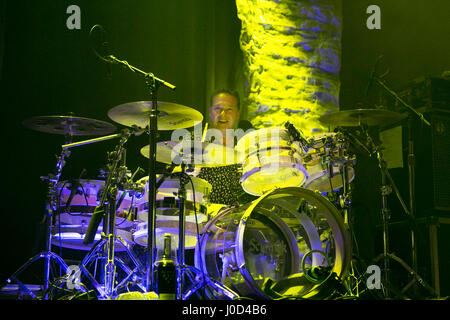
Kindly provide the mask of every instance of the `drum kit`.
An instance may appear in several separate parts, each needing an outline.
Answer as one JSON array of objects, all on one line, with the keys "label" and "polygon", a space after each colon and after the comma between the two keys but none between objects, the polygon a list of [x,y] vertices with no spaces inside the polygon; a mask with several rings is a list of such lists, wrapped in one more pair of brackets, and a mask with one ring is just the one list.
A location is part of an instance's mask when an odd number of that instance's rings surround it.
[{"label": "drum kit", "polygon": [[[207,287],[203,294],[214,299],[245,297],[272,299],[289,296],[306,298],[318,296],[327,281],[335,280],[344,281],[352,259],[351,226],[348,217],[351,204],[351,183],[355,176],[354,166],[356,158],[350,147],[356,140],[369,152],[375,152],[382,161],[381,149],[374,145],[365,145],[342,129],[309,138],[287,121],[284,128],[267,128],[250,131],[241,138],[234,149],[224,151],[233,154],[242,171],[240,182],[245,192],[256,197],[254,201],[228,206],[220,206],[221,210],[212,212],[215,204],[208,202],[212,187],[207,181],[187,174],[184,165],[193,159],[190,154],[187,158],[173,141],[158,142],[156,150],[156,161],[169,165],[166,173],[156,174],[155,210],[156,214],[154,243],[158,244],[167,234],[178,247],[178,299],[187,299],[195,292]],[[8,283],[18,279],[18,275],[33,262],[42,257],[46,261],[44,290],[50,286],[50,260],[55,259],[65,272],[70,271],[64,260],[51,250],[55,245],[88,253],[79,266],[84,275],[92,284],[101,299],[118,298],[121,288],[132,280],[142,292],[147,292],[145,281],[148,266],[140,262],[133,250],[134,245],[147,249],[150,230],[148,218],[150,193],[149,176],[133,181],[139,169],[132,175],[123,162],[124,146],[131,135],[147,132],[145,123],[152,103],[141,101],[117,106],[108,111],[108,115],[113,121],[127,127],[120,133],[112,134],[117,127],[102,121],[72,116],[46,116],[27,119],[22,124],[33,130],[65,136],[66,140],[56,166],[56,172],[42,179],[48,181],[46,250],[32,258],[9,279]],[[60,180],[62,170],[70,153],[68,149],[116,138],[121,140],[114,151],[108,153],[107,178],[103,180],[78,179]],[[319,118],[323,123],[337,127],[358,127],[365,128],[399,122],[403,115],[384,110],[358,109],[327,114]],[[162,130],[173,130],[190,127],[204,118],[200,113],[192,108],[159,101],[158,127]],[[99,280],[89,270],[100,259],[103,263],[103,279]],[[194,266],[187,266],[184,259],[185,249],[194,251]],[[201,152],[205,155],[217,150],[218,145],[201,143]],[[106,135],[101,137],[72,143],[73,136]],[[125,252],[133,265],[126,264],[115,256],[114,252]],[[194,167],[215,167],[221,163],[203,161],[194,163]],[[116,266],[120,266],[125,275],[118,285]],[[149,158],[149,146],[143,146],[139,152],[145,157]],[[181,160],[181,173],[174,170],[180,162],[174,164],[174,159]],[[185,286],[185,276],[190,279],[191,287]]]}]

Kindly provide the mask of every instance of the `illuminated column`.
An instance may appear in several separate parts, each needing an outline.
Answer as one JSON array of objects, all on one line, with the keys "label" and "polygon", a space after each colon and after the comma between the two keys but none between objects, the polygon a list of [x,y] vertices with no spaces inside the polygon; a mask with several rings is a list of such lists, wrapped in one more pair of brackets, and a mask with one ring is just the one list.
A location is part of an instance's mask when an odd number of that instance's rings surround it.
[{"label": "illuminated column", "polygon": [[242,23],[240,45],[244,55],[246,84],[245,99],[248,110],[248,118],[257,129],[274,126],[281,126],[288,120],[308,136],[327,131],[327,128],[321,125],[318,119],[322,114],[339,110],[339,93],[340,83],[339,79],[341,48],[342,18],[342,0],[236,0],[238,16]]}]

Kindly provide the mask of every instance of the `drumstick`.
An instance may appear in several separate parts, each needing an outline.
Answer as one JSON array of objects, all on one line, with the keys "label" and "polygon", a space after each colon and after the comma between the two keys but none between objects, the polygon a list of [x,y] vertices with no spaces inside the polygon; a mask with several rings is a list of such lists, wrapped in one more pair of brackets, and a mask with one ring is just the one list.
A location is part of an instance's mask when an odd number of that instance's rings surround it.
[{"label": "drumstick", "polygon": [[201,142],[204,143],[206,136],[207,129],[208,127],[208,123],[206,123],[204,129],[202,136],[202,138]]}]

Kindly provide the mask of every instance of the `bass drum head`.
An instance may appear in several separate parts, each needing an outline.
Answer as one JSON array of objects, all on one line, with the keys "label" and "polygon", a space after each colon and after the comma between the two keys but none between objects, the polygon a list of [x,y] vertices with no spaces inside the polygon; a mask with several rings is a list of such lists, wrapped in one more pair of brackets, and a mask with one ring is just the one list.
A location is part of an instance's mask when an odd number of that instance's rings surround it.
[{"label": "bass drum head", "polygon": [[346,273],[351,259],[351,250],[349,237],[339,212],[326,198],[319,194],[303,188],[292,187],[272,190],[251,203],[235,208],[230,207],[222,211],[205,225],[200,242],[196,249],[195,266],[208,276],[246,297],[268,299],[292,296],[306,298],[310,298],[318,294],[323,281],[317,281],[309,274],[312,267],[326,269],[330,277],[333,273],[340,277]]}]

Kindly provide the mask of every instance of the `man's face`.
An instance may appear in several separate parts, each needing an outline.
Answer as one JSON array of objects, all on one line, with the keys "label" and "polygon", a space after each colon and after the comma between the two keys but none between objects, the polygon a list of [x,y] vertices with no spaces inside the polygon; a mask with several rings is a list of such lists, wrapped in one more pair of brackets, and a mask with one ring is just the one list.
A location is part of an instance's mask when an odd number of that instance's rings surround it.
[{"label": "man's face", "polygon": [[212,127],[223,131],[227,129],[232,129],[239,118],[240,114],[237,104],[237,99],[232,95],[225,93],[220,93],[213,97],[212,104],[209,109]]}]

